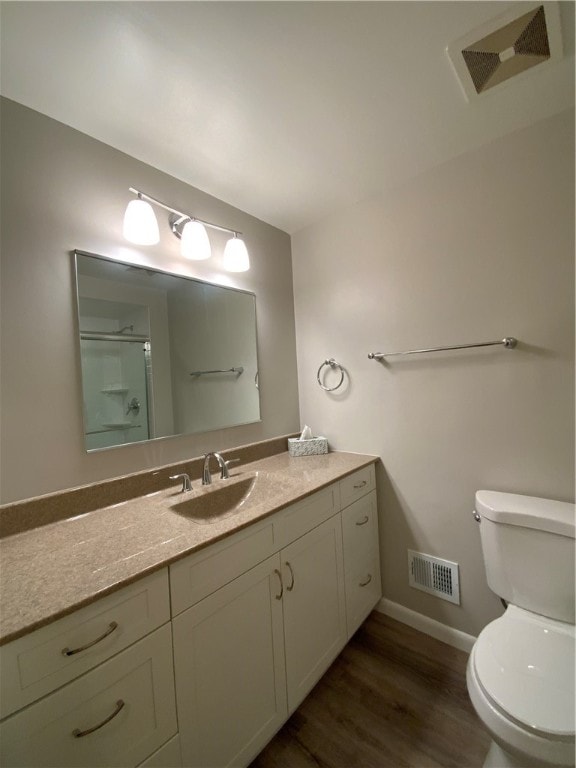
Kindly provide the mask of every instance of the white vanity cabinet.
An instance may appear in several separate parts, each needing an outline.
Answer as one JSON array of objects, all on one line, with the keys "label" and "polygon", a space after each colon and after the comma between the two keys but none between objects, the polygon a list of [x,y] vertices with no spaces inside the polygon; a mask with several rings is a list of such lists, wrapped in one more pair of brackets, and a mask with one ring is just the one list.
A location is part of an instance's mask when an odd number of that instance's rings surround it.
[{"label": "white vanity cabinet", "polygon": [[[335,483],[246,531],[176,564],[171,570],[172,594],[178,595],[177,608],[182,608],[188,597],[192,605],[173,618],[177,701],[184,766],[220,767],[248,765],[325,672],[347,641],[346,607],[339,483]],[[233,578],[231,562],[251,564],[258,551],[270,555],[264,561]],[[213,591],[204,597],[194,574],[203,576],[202,583]],[[215,588],[223,578],[229,582]]]},{"label": "white vanity cabinet", "polygon": [[312,689],[381,596],[374,467],[373,463],[293,504],[49,625],[0,647],[0,767],[25,766],[159,768],[240,768],[249,764]]},{"label": "white vanity cabinet", "polygon": [[[0,722],[0,765],[10,768],[18,766],[74,766],[137,766],[177,733],[167,570],[163,570],[46,627],[0,648],[3,681],[2,700],[4,711],[18,710]],[[19,709],[32,698],[34,703]]]}]

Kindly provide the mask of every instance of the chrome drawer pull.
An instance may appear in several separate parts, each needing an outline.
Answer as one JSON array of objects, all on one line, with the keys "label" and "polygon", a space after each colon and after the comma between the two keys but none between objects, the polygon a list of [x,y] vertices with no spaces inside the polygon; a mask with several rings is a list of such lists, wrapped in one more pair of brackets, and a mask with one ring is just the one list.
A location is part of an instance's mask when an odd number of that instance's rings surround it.
[{"label": "chrome drawer pull", "polygon": [[372,579],[372,575],[370,574],[368,574],[367,580],[363,582],[360,582],[359,585],[361,587],[367,586],[371,581]]},{"label": "chrome drawer pull", "polygon": [[116,717],[125,706],[125,702],[121,699],[116,702],[116,708],[114,712],[99,724],[91,728],[87,729],[83,731],[79,729],[75,729],[71,734],[76,738],[80,738],[88,735],[98,730],[104,726]]},{"label": "chrome drawer pull", "polygon": [[369,520],[369,516],[367,514],[364,519],[356,522],[356,525],[359,526],[365,525]]},{"label": "chrome drawer pull", "polygon": [[291,582],[289,586],[287,586],[287,591],[292,591],[294,587],[294,573],[292,568],[289,562],[284,563],[289,570],[291,575]]},{"label": "chrome drawer pull", "polygon": [[113,621],[110,624],[108,629],[99,637],[87,644],[81,647],[73,649],[65,648],[61,651],[64,656],[71,656],[83,651],[95,645],[100,642],[116,630],[118,626],[117,622]]},{"label": "chrome drawer pull", "polygon": [[278,569],[274,569],[274,573],[277,574],[280,582],[280,592],[278,595],[274,595],[276,600],[281,600],[283,595],[283,582],[281,573]]},{"label": "chrome drawer pull", "polygon": [[357,484],[354,484],[353,487],[355,489],[359,489],[367,485],[367,481],[365,480]]}]

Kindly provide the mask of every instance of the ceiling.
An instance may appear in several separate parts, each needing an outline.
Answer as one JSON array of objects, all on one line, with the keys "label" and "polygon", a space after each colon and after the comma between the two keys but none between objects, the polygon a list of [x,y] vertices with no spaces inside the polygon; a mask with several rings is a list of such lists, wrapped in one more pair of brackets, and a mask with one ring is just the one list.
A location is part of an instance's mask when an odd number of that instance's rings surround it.
[{"label": "ceiling", "polygon": [[436,1],[408,2],[3,2],[1,6],[1,94],[94,137],[290,233],[365,198],[389,192],[420,173],[494,139],[562,111],[574,104],[574,2],[560,3],[565,53],[563,60],[543,64],[469,102],[465,98],[444,51],[449,44],[488,21],[521,5],[515,2]]}]

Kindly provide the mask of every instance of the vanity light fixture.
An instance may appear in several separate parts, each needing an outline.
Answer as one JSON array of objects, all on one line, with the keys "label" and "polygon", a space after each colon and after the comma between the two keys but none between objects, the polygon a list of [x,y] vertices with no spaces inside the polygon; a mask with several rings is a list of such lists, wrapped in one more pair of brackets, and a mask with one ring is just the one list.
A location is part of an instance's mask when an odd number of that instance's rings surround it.
[{"label": "vanity light fixture", "polygon": [[227,271],[234,272],[240,272],[247,271],[250,267],[248,253],[244,241],[238,237],[238,233],[234,233],[233,237],[226,242],[223,258],[224,267]]},{"label": "vanity light fixture", "polygon": [[159,231],[157,219],[151,205],[142,199],[142,195],[138,192],[138,198],[129,202],[125,213],[123,225],[123,233],[125,238],[131,242],[141,245],[152,245],[159,242]]},{"label": "vanity light fixture", "polygon": [[169,220],[173,234],[181,240],[180,248],[181,254],[187,258],[194,260],[204,260],[211,257],[211,248],[207,232],[204,224],[195,219],[183,218],[176,215],[172,215]]},{"label": "vanity light fixture", "polygon": [[[227,271],[240,272],[250,269],[249,255],[240,232],[199,219],[176,209],[134,188],[128,190],[137,196],[137,200],[132,201],[128,204],[124,221],[124,236],[131,242],[142,245],[159,243],[158,225],[151,204],[162,208],[170,213],[169,223],[173,234],[181,240],[181,252],[184,257],[196,260],[210,259],[211,249],[206,227],[232,234],[232,238],[227,242],[223,257],[224,267]],[[156,236],[152,238],[154,224]],[[139,218],[140,211],[147,212]],[[138,208],[134,214],[135,204]]]}]

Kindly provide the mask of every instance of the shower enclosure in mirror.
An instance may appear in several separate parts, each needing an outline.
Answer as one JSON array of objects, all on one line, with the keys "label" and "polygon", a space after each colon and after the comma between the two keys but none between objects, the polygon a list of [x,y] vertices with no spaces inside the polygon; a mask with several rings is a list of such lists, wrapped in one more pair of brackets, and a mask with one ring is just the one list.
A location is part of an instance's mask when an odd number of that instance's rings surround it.
[{"label": "shower enclosure in mirror", "polygon": [[85,444],[88,451],[180,434],[203,432],[260,421],[257,351],[255,295],[251,293],[116,261],[76,250],[75,259],[84,416]]}]

